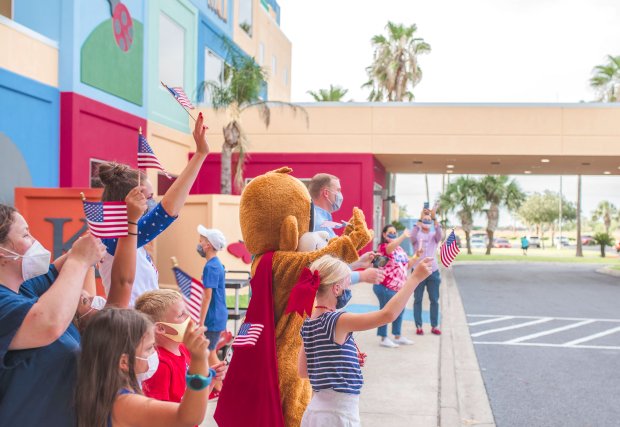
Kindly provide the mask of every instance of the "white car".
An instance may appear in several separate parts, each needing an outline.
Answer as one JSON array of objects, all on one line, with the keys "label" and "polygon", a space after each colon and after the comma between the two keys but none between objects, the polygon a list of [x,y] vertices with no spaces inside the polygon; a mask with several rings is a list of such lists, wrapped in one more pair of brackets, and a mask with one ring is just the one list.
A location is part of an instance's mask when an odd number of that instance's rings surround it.
[{"label": "white car", "polygon": [[487,244],[486,246],[485,239],[483,238],[477,237],[470,239],[471,248],[486,248]]},{"label": "white car", "polygon": [[564,246],[569,246],[570,244],[568,237],[562,236],[560,239],[560,236],[555,236],[554,240],[554,244],[556,245],[561,242],[561,245]]}]

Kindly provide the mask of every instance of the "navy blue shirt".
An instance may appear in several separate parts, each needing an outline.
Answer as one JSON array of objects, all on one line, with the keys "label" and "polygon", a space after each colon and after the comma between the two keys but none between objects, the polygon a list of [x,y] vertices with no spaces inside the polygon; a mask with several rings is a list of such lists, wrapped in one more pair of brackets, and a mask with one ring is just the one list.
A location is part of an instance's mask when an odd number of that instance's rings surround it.
[{"label": "navy blue shirt", "polygon": [[51,344],[43,347],[21,350],[7,350],[10,344],[32,306],[38,301],[39,297],[49,289],[58,276],[58,272],[52,264],[47,274],[31,279],[23,283],[17,293],[0,284],[0,427],[11,426],[33,426],[70,427],[75,425],[75,417],[73,405],[80,337],[77,329],[72,323],[61,337]]},{"label": "navy blue shirt", "polygon": [[225,269],[218,257],[214,257],[207,262],[204,268],[202,280],[205,287],[212,289],[212,295],[205,320],[205,327],[210,331],[222,331],[226,330],[226,324],[228,317],[228,312],[226,304],[225,285]]}]

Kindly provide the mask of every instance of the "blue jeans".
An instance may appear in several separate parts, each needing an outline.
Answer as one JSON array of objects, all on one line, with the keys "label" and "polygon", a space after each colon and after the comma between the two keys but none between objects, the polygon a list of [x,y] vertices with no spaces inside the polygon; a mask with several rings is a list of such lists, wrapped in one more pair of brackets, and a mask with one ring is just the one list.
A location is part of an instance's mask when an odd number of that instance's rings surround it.
[{"label": "blue jeans", "polygon": [[420,283],[414,292],[414,304],[413,308],[416,327],[421,328],[422,326],[422,302],[425,288],[426,288],[429,296],[430,304],[430,316],[431,326],[435,328],[438,324],[439,294],[439,287],[441,280],[439,272],[438,270],[432,273],[429,277]]},{"label": "blue jeans", "polygon": [[[373,284],[373,290],[379,301],[379,306],[381,310],[387,303],[397,292],[393,291],[382,285],[378,284]],[[401,336],[401,328],[404,311],[404,309],[400,314],[392,323],[392,334],[395,336]],[[383,337],[387,337],[387,325],[381,325],[377,330],[377,335]]]}]

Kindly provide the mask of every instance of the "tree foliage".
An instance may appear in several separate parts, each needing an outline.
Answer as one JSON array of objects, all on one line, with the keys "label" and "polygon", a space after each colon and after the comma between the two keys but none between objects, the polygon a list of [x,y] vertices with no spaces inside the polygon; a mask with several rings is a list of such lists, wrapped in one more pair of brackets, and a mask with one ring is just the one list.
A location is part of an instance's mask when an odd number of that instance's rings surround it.
[{"label": "tree foliage", "polygon": [[608,201],[604,200],[599,203],[595,209],[592,214],[592,221],[597,222],[602,220],[605,227],[605,233],[609,234],[612,223],[613,220],[617,218],[619,212],[615,205]]},{"label": "tree foliage", "polygon": [[596,101],[605,102],[616,102],[620,101],[620,56],[607,55],[607,62],[604,64],[595,66],[593,70],[593,75],[590,80],[590,86],[597,91],[598,96]]},{"label": "tree foliage", "polygon": [[606,256],[605,250],[606,246],[612,246],[615,242],[613,236],[606,232],[605,233],[599,232],[600,233],[596,233],[593,237],[596,244],[600,245],[601,254],[601,258]]},{"label": "tree foliage", "polygon": [[329,89],[319,89],[318,92],[312,91],[306,92],[311,95],[316,102],[341,102],[343,97],[348,93],[348,89],[345,89],[339,86],[333,86],[331,83]]},{"label": "tree foliage", "polygon": [[440,198],[440,206],[443,213],[455,212],[459,218],[463,230],[465,234],[468,254],[472,254],[470,236],[473,226],[473,218],[476,213],[480,212],[484,204],[484,200],[480,191],[478,180],[472,177],[466,176],[459,176],[457,180],[450,183]]}]

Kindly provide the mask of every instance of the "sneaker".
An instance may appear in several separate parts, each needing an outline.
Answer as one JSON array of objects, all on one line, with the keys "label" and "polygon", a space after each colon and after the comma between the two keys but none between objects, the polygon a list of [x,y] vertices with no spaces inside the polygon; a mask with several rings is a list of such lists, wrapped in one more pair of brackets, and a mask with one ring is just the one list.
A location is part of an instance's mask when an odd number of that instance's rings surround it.
[{"label": "sneaker", "polygon": [[396,339],[393,340],[394,343],[401,345],[410,345],[414,344],[414,342],[406,337],[402,336],[400,338]]},{"label": "sneaker", "polygon": [[381,346],[389,348],[395,348],[399,347],[399,345],[391,340],[392,339],[385,337],[387,338],[382,339],[380,343],[380,347]]},{"label": "sneaker", "polygon": [[416,334],[419,335],[424,335],[424,332],[422,328],[421,327],[417,327],[419,328],[416,328]]},{"label": "sneaker", "polygon": [[437,335],[441,335],[441,331],[437,328],[436,327],[432,327],[431,332],[433,334]]},{"label": "sneaker", "polygon": [[218,400],[220,394],[220,390],[216,390],[214,389],[210,392],[208,400],[211,401],[213,401]]}]

